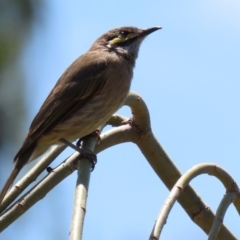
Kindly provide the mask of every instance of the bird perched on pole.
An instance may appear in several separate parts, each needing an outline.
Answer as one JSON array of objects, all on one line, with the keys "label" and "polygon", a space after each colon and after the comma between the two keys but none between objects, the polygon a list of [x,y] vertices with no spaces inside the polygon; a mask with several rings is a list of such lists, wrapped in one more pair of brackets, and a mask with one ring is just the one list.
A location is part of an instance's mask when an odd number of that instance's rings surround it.
[{"label": "bird perched on pole", "polygon": [[144,38],[151,33],[162,28],[156,27],[145,29],[139,29],[135,27],[121,27],[108,31],[96,40],[88,51],[73,62],[66,70],[60,78],[48,96],[30,125],[29,131],[24,141],[22,146],[14,158],[15,165],[0,194],[0,204],[23,166],[30,162],[45,152],[50,146],[64,142],[70,142],[94,132],[97,128],[105,123],[111,116],[111,115],[121,107],[129,91],[133,74],[133,70],[140,46]]}]

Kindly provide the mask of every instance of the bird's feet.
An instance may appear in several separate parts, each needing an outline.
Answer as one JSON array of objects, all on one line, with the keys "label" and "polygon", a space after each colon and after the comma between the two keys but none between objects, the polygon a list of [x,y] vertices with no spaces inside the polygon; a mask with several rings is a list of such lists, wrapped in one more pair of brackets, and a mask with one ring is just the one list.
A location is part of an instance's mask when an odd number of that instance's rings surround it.
[{"label": "bird's feet", "polygon": [[86,150],[80,149],[82,150],[83,150],[83,151],[80,156],[80,159],[85,158],[89,160],[91,164],[91,171],[93,171],[97,162],[97,158],[96,154],[93,153],[89,151],[84,151]]},{"label": "bird's feet", "polygon": [[[92,153],[92,152],[81,149],[78,145],[76,146],[72,143],[68,141],[65,139],[62,138],[58,140],[60,141],[66,145],[72,148],[81,154],[80,157],[81,158],[87,158],[91,163],[91,171],[93,171],[97,162],[97,158],[96,154]],[[79,143],[79,140],[78,141]],[[80,142],[81,144],[81,141]]]}]

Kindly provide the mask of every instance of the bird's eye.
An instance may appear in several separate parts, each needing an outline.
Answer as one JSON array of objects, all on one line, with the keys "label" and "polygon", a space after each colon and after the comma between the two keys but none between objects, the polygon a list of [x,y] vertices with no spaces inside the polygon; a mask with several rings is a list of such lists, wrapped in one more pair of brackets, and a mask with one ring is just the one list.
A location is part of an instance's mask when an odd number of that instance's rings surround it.
[{"label": "bird's eye", "polygon": [[125,38],[128,36],[129,32],[125,31],[124,32],[123,30],[119,32],[119,36]]}]

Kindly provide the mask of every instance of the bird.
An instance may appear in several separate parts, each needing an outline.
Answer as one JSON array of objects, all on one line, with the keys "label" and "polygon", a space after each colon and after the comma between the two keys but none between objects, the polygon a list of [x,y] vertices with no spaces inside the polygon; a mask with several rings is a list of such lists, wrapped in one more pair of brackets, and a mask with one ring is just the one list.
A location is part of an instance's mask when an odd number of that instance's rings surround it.
[{"label": "bird", "polygon": [[66,69],[53,88],[44,102],[30,125],[30,127],[22,146],[14,158],[14,167],[9,177],[4,185],[0,194],[0,204],[22,168],[28,163],[34,160],[45,152],[53,145],[62,144],[61,139],[65,141],[72,142],[79,138],[89,135],[106,122],[123,104],[129,92],[131,83],[133,76],[133,71],[138,54],[140,46],[145,37],[162,27],[155,27],[143,29],[130,26],[123,26],[125,27],[115,28],[105,33],[96,40],[87,52],[79,57]]}]

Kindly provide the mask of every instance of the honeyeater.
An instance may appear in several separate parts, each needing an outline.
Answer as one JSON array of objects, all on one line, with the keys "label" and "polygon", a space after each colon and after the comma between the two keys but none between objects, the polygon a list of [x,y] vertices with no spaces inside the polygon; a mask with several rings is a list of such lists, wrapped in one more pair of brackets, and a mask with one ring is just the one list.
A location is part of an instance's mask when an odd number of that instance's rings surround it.
[{"label": "honeyeater", "polygon": [[47,97],[31,124],[29,130],[20,150],[17,153],[14,159],[14,168],[6,182],[0,194],[0,204],[5,195],[23,166],[36,158],[42,154],[51,146],[57,144],[62,144],[61,139],[72,142],[93,132],[110,118],[112,114],[122,106],[129,91],[136,59],[138,56],[139,48],[144,38],[151,33],[161,28],[159,27],[154,27],[146,29],[141,29],[134,27],[121,27],[109,31],[104,34],[95,41],[89,50],[74,61],[65,71]]}]

